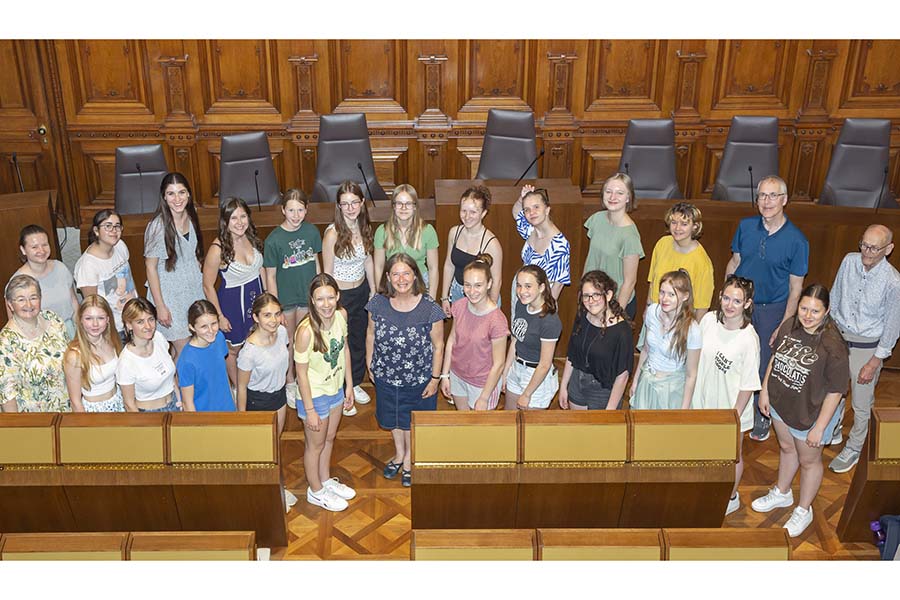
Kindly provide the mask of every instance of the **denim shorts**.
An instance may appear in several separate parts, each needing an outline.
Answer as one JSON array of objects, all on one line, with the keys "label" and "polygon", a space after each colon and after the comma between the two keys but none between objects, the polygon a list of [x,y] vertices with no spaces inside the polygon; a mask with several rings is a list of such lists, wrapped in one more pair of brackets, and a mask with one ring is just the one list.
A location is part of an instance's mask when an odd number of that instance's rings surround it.
[{"label": "denim shorts", "polygon": [[[842,414],[839,406],[824,430],[821,441],[822,445],[826,445],[830,444],[835,428]],[[812,427],[806,430],[798,430],[787,425],[776,411],[774,407],[770,405],[770,417],[774,420],[784,423],[788,428],[791,435],[796,439],[801,441],[805,441]]]},{"label": "denim shorts", "polygon": [[182,403],[177,398],[174,392],[170,394],[170,400],[164,407],[153,409],[146,409],[140,408],[140,402],[136,401],[139,412],[178,412],[182,411]]},{"label": "denim shorts", "polygon": [[[340,389],[335,395],[323,395],[313,399],[314,408],[318,416],[322,419],[327,419],[334,408],[343,404],[345,396],[343,389]],[[297,411],[300,419],[305,420],[307,415],[305,407],[301,399],[297,401]]]},{"label": "denim shorts", "polygon": [[592,374],[573,368],[567,388],[569,402],[580,407],[585,407],[590,410],[605,410],[608,404],[612,389],[604,388],[602,385]]},{"label": "denim shorts", "polygon": [[[559,379],[556,367],[552,366],[543,380],[532,393],[529,403],[529,408],[544,409],[548,407],[559,388]],[[512,394],[521,395],[530,382],[532,376],[536,369],[532,367],[528,367],[515,360],[514,361],[507,377],[506,388],[507,392]]]}]

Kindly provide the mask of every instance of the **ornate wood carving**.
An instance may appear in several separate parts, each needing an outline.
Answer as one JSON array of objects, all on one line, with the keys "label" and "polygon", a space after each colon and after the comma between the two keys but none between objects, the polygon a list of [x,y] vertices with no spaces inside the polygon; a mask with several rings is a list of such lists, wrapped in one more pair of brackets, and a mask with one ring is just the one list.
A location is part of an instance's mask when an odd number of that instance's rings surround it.
[{"label": "ornate wood carving", "polygon": [[140,116],[153,114],[153,101],[150,91],[146,46],[145,42],[120,40],[78,40],[66,42],[69,53],[69,69],[74,78],[73,93],[77,115],[86,117],[116,114],[121,118],[129,115]]},{"label": "ornate wood carving", "polygon": [[841,105],[842,108],[897,108],[900,103],[900,64],[897,59],[897,40],[855,40],[850,42],[850,54]]},{"label": "ornate wood carving", "polygon": [[712,108],[729,110],[745,108],[752,109],[785,110],[790,104],[790,92],[789,77],[792,70],[797,43],[793,41],[775,40],[737,40],[719,42],[719,48]]},{"label": "ornate wood carving", "polygon": [[698,122],[701,117],[698,105],[700,81],[703,63],[708,56],[702,52],[683,52],[679,49],[675,53],[679,63],[674,113],[673,116],[681,121]]},{"label": "ornate wood carving", "polygon": [[342,40],[331,45],[334,97],[339,101],[333,112],[347,112],[386,113],[398,115],[406,115],[407,91],[406,66],[406,42],[402,40]]},{"label": "ornate wood carving", "polygon": [[163,72],[166,91],[166,100],[167,112],[164,129],[168,130],[187,127],[194,129],[195,124],[188,102],[185,69],[189,56],[185,55],[180,57],[162,57],[158,60]]},{"label": "ornate wood carving", "polygon": [[416,60],[425,67],[424,111],[418,118],[419,123],[426,127],[450,127],[450,118],[441,110],[442,100],[442,67],[448,60],[447,55],[419,55]]},{"label": "ornate wood carving", "polygon": [[550,89],[548,90],[549,100],[548,104],[550,108],[544,117],[544,126],[574,125],[575,118],[571,111],[572,105],[572,95],[573,77],[572,70],[573,64],[578,58],[577,54],[555,53],[547,52],[550,71]]},{"label": "ornate wood carving", "polygon": [[660,112],[662,104],[662,82],[665,71],[667,41],[650,40],[605,40],[589,43],[587,97],[586,112],[619,110]]},{"label": "ornate wood carving", "polygon": [[293,67],[297,96],[296,111],[291,120],[291,126],[301,128],[318,123],[319,115],[315,112],[316,90],[315,84],[314,69],[319,60],[318,53],[310,56],[289,56],[288,61]]},{"label": "ornate wood carving", "polygon": [[826,103],[831,67],[834,60],[838,55],[837,51],[830,49],[807,49],[806,54],[809,58],[809,63],[805,85],[803,105],[798,116],[802,119],[818,119],[827,116]]},{"label": "ornate wood carving", "polygon": [[460,97],[464,103],[458,112],[462,114],[471,112],[484,113],[490,108],[523,109],[530,110],[527,82],[527,66],[533,52],[533,46],[524,40],[474,40],[464,43],[464,60],[460,60]]},{"label": "ornate wood carving", "polygon": [[199,62],[204,73],[203,82],[205,113],[210,116],[233,114],[279,115],[278,96],[278,83],[272,62],[271,42],[263,40],[209,40],[202,44],[203,52]]}]

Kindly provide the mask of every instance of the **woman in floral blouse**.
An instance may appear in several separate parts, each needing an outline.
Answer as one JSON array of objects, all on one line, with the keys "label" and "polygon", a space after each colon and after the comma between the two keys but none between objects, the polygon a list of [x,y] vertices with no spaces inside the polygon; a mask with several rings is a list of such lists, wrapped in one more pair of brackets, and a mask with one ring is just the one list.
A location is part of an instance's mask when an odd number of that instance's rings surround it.
[{"label": "woman in floral blouse", "polygon": [[21,274],[13,277],[7,285],[4,296],[11,318],[0,332],[0,406],[3,412],[67,412],[71,410],[63,369],[63,358],[68,341],[66,329],[63,321],[52,311],[41,311],[41,291],[38,281],[29,275]]},{"label": "woman in floral blouse", "polygon": [[370,317],[366,342],[366,360],[376,392],[376,418],[380,427],[390,430],[395,446],[395,454],[385,467],[383,473],[385,478],[392,479],[401,473],[402,486],[411,486],[410,431],[412,410],[436,410],[437,392],[444,345],[443,326],[444,311],[425,293],[426,287],[416,262],[402,251],[387,259],[377,294],[365,305]]}]

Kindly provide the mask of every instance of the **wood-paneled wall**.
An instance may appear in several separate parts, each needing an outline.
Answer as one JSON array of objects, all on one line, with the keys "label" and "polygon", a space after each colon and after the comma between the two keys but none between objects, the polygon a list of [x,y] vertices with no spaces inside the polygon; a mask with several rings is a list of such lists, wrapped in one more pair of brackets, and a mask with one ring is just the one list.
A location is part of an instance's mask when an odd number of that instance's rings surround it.
[{"label": "wood-paneled wall", "polygon": [[740,114],[776,115],[780,122],[780,169],[795,198],[818,197],[843,118],[852,116],[891,118],[895,123],[889,181],[900,192],[900,41],[894,40],[34,40],[0,42],[0,192],[13,192],[16,182],[10,154],[17,152],[26,188],[59,188],[65,214],[84,217],[113,203],[115,147],[127,144],[164,143],[170,167],[187,174],[202,205],[216,206],[220,137],[233,131],[266,130],[282,188],[297,186],[311,192],[315,175],[318,115],[336,112],[366,112],[378,177],[386,189],[409,181],[425,196],[433,195],[434,179],[472,177],[477,170],[487,110],[492,107],[534,109],[545,155],[540,166],[541,177],[568,177],[590,196],[598,196],[601,182],[617,168],[628,118],[675,117],[677,173],[685,198],[709,198],[732,115]]}]

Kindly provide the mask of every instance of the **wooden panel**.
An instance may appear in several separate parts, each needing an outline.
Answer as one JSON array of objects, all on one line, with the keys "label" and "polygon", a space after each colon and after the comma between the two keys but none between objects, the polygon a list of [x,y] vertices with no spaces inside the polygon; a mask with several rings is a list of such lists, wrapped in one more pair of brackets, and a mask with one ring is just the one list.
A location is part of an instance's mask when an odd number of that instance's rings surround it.
[{"label": "wooden panel", "polygon": [[58,463],[59,452],[55,426],[60,415],[51,414],[13,413],[15,414],[0,414],[0,465],[36,464],[45,465],[54,465]]},{"label": "wooden panel", "polygon": [[543,528],[537,530],[538,542],[538,560],[662,560],[664,554],[662,534],[661,530],[651,529],[551,529]]},{"label": "wooden panel", "polygon": [[464,103],[459,109],[459,113],[486,113],[489,108],[519,108],[529,111],[532,100],[527,87],[533,77],[528,71],[533,65],[533,51],[532,44],[525,40],[475,40],[464,43],[463,59],[459,63],[460,100]]},{"label": "wooden panel", "polygon": [[497,412],[487,414],[414,411],[412,417],[413,428],[412,447],[412,459],[414,463],[435,463],[499,462],[516,463],[518,456],[518,438],[517,413]]},{"label": "wooden panel", "polygon": [[332,44],[333,97],[339,100],[332,110],[336,113],[345,112],[390,113],[395,118],[405,118],[407,101],[406,42],[401,40],[341,40]]},{"label": "wooden panel", "polygon": [[892,109],[892,116],[896,117],[900,95],[900,47],[895,40],[856,40],[850,42],[850,53],[841,101],[841,108]]},{"label": "wooden panel", "polygon": [[131,534],[128,540],[127,560],[141,560],[160,561],[182,560],[197,561],[214,560],[219,561],[256,560],[256,550],[255,533],[251,531],[207,531],[201,532],[179,531],[177,532],[136,532]]},{"label": "wooden panel", "polygon": [[25,67],[27,58],[24,54],[26,50],[23,42],[14,40],[0,40],[0,63],[6,67],[0,72],[0,116],[3,123],[8,123],[7,119],[19,117],[34,117],[34,108],[32,104],[33,91],[30,85]]},{"label": "wooden panel", "polygon": [[412,560],[535,560],[535,532],[531,530],[494,529],[486,530],[433,530],[422,529],[413,531],[410,550]]},{"label": "wooden panel", "polygon": [[274,75],[273,56],[273,42],[264,40],[209,40],[201,44],[201,54],[199,58],[203,76],[202,83],[204,98],[203,111],[210,121],[223,121],[214,117],[236,113],[244,114],[246,119],[253,119],[253,115],[279,115],[278,98],[278,82]]},{"label": "wooden panel", "polygon": [[23,533],[5,535],[0,550],[0,560],[6,561],[15,560],[60,560],[67,561],[100,560],[106,561],[125,560],[125,552],[128,539],[128,533]]},{"label": "wooden panel", "polygon": [[789,560],[791,555],[791,544],[784,528],[771,529],[663,529],[666,548],[666,560],[696,560],[711,561],[732,560],[749,561],[772,560]]},{"label": "wooden panel", "polygon": [[84,413],[70,413],[61,415],[58,427],[59,432],[60,464],[87,463],[150,463],[163,464],[166,460],[165,437],[164,427],[167,420],[167,414],[151,413],[136,414],[130,413],[103,415],[91,415]]},{"label": "wooden panel", "polygon": [[593,111],[626,110],[633,111],[660,111],[662,104],[662,81],[666,67],[666,42],[651,40],[605,40],[589,43],[586,113]]},{"label": "wooden panel", "polygon": [[712,103],[712,109],[734,110],[761,109],[778,111],[786,109],[790,103],[790,76],[796,51],[796,42],[783,40],[735,40],[737,41],[719,41],[719,52],[716,74],[715,94]]},{"label": "wooden panel", "polygon": [[125,40],[77,40],[66,42],[70,70],[73,77],[74,114],[70,118],[116,114],[120,118],[132,116],[153,114],[153,100],[150,89],[149,68],[146,59],[146,46],[144,42]]}]

